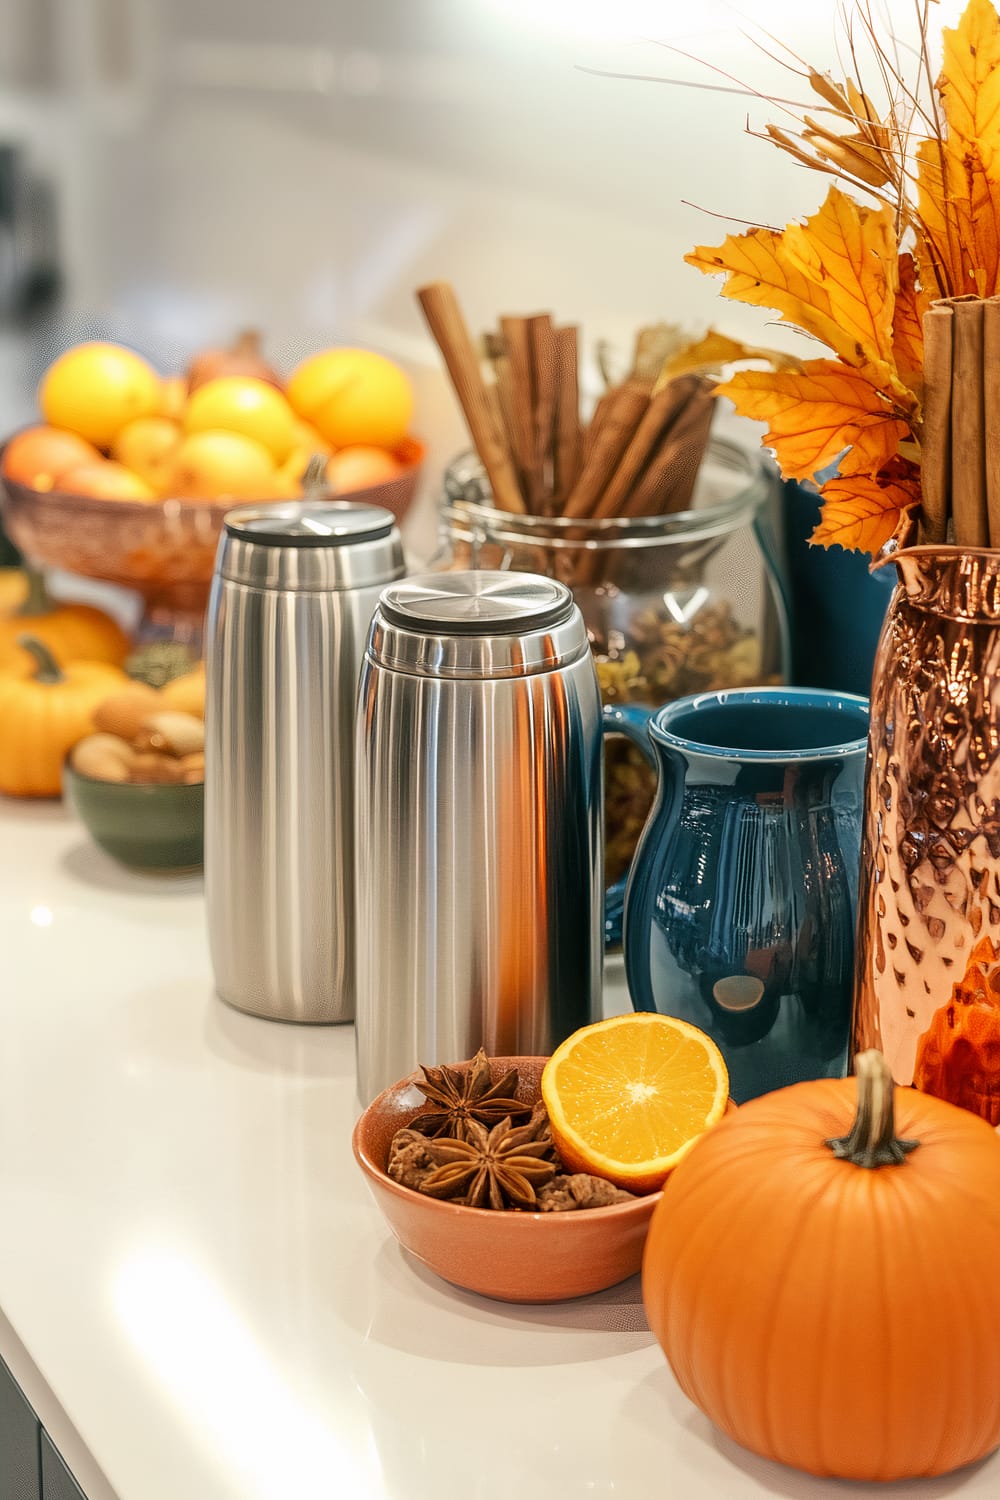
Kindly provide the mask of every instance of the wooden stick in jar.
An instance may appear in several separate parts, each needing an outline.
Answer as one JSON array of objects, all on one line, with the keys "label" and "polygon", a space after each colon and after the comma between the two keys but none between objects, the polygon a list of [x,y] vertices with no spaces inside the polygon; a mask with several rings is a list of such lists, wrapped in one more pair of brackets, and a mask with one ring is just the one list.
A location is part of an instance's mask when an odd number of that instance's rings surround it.
[{"label": "wooden stick in jar", "polygon": [[544,514],[550,510],[553,485],[553,444],[556,407],[556,347],[551,317],[547,313],[528,318],[529,344],[531,349],[534,402],[533,417],[533,506]]},{"label": "wooden stick in jar", "polygon": [[951,483],[951,413],[953,310],[949,303],[939,302],[932,305],[923,318],[924,355],[923,426],[921,438],[921,511],[917,533],[918,543],[941,544],[946,541]]},{"label": "wooden stick in jar", "polygon": [[994,297],[986,301],[983,308],[984,328],[983,367],[986,477],[989,545],[1000,548],[1000,298]]},{"label": "wooden stick in jar", "polygon": [[623,513],[630,517],[675,513],[688,509],[708,439],[715,408],[715,399],[709,382],[696,378],[698,386],[671,425],[643,475],[625,501]]},{"label": "wooden stick in jar", "polygon": [[649,385],[644,383],[628,380],[614,391],[612,400],[608,405],[598,433],[588,454],[579,477],[564,506],[563,515],[569,518],[589,517],[609,482],[649,405]]},{"label": "wooden stick in jar", "polygon": [[951,432],[951,489],[956,545],[970,547],[985,547],[989,545],[984,444],[983,361],[983,302],[977,298],[952,299],[953,317]]},{"label": "wooden stick in jar", "polygon": [[555,334],[557,375],[555,479],[555,504],[560,504],[570,494],[579,474],[581,455],[581,435],[579,413],[578,356],[578,329],[573,326],[556,329]]},{"label": "wooden stick in jar", "polygon": [[512,433],[512,451],[524,482],[524,492],[533,510],[535,506],[532,478],[534,463],[534,393],[530,336],[527,317],[504,316],[499,320],[510,370],[513,426]]},{"label": "wooden stick in jar", "polygon": [[647,462],[661,440],[700,386],[698,377],[682,376],[665,386],[653,396],[609,483],[600,497],[593,513],[595,518],[610,517],[623,512],[625,501]]},{"label": "wooden stick in jar", "polygon": [[443,356],[471,435],[490,484],[495,506],[508,511],[524,514],[527,508],[504,439],[496,421],[486,385],[483,380],[475,350],[452,287],[449,283],[439,282],[418,289],[417,296],[430,329]]}]

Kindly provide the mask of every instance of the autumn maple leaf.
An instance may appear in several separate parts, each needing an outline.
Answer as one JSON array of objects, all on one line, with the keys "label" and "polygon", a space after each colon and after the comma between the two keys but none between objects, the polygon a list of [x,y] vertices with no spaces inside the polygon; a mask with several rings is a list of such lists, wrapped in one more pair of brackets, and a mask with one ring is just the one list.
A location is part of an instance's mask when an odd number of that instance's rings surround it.
[{"label": "autumn maple leaf", "polygon": [[810,537],[811,544],[829,546],[839,545],[847,550],[857,550],[875,556],[896,533],[907,515],[920,501],[919,471],[916,465],[898,456],[877,475],[839,475],[822,486],[821,492],[823,503],[820,522]]},{"label": "autumn maple leaf", "polygon": [[791,224],[782,232],[757,227],[739,236],[729,235],[719,247],[698,247],[684,259],[707,274],[726,274],[722,296],[775,310],[783,321],[822,341],[850,366],[870,369],[874,382],[891,387],[895,380],[893,361],[893,327],[898,252],[890,209],[864,209],[834,186],[819,211],[801,224]]},{"label": "autumn maple leaf", "polygon": [[917,239],[922,281],[941,295],[974,294],[985,298],[1000,292],[1000,16],[990,0],[971,0],[956,29],[943,29],[943,64],[937,87],[946,128],[940,135],[921,142],[916,154],[918,166],[918,209],[921,226]]},{"label": "autumn maple leaf", "polygon": [[831,359],[805,362],[799,370],[739,371],[716,392],[731,399],[740,414],[769,424],[762,441],[773,450],[785,478],[810,479],[850,450],[847,461],[853,472],[876,473],[896,455],[900,442],[911,431],[905,415],[891,405],[888,397],[862,372]]}]

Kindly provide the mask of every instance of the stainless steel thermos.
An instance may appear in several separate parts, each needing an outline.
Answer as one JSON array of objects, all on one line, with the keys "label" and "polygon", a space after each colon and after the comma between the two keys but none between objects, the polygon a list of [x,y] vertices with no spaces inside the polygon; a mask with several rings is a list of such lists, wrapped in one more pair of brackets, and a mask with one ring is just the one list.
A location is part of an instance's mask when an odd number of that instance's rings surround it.
[{"label": "stainless steel thermos", "polygon": [[468,1058],[481,1044],[493,1055],[546,1054],[572,1031],[599,1015],[603,930],[601,705],[595,669],[581,615],[564,585],[532,574],[478,571],[423,576],[387,586],[373,617],[360,679],[356,758],[357,984],[356,1036],[359,1095],[366,1101],[421,1062],[435,1064]]},{"label": "stainless steel thermos", "polygon": [[400,537],[389,511],[357,503],[298,503],[238,508],[227,515],[218,551],[206,626],[207,699],[206,708],[205,879],[210,949],[218,994],[232,1005],[258,1015],[301,1022],[345,1022],[353,1017],[353,746],[357,680],[371,615],[384,585],[405,572]]}]

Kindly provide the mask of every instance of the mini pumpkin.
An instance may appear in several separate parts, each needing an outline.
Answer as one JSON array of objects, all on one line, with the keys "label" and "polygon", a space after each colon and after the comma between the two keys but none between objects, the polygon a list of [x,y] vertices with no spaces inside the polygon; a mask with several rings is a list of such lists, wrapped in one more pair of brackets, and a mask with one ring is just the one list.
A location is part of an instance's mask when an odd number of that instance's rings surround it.
[{"label": "mini pumpkin", "polygon": [[980,1459],[1000,1444],[1000,1338],[1000,1139],[986,1122],[965,1110],[913,1090],[895,1090],[882,1054],[872,1051],[857,1057],[857,1094],[851,1080],[810,1081],[752,1100],[705,1135],[670,1176],[651,1222],[643,1263],[643,1294],[649,1321],[685,1394],[726,1434],[760,1455],[820,1475],[879,1482],[940,1474]]},{"label": "mini pumpkin", "polygon": [[99,704],[126,681],[124,673],[113,665],[99,662],[72,662],[60,667],[47,647],[34,637],[21,636],[22,645],[34,662],[34,670],[26,676],[19,666],[0,673],[0,792],[21,797],[44,797],[60,795],[63,762],[72,745],[94,729],[93,714]]},{"label": "mini pumpkin", "polygon": [[128,638],[116,621],[96,607],[84,604],[55,604],[49,597],[40,574],[29,571],[21,588],[12,583],[6,585],[6,598],[0,595],[0,670],[20,665],[25,672],[31,669],[31,659],[18,643],[18,637],[26,632],[42,642],[60,663],[78,660],[111,663],[119,667],[124,661],[129,649]]}]

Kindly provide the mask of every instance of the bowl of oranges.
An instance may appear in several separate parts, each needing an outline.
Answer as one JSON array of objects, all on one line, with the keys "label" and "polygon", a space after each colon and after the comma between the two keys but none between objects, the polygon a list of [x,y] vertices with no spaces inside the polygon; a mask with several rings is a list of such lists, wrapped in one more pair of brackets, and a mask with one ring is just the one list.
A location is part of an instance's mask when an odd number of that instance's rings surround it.
[{"label": "bowl of oranges", "polygon": [[158,634],[198,642],[222,518],[234,504],[298,498],[334,499],[344,495],[386,507],[400,520],[413,497],[425,449],[408,431],[414,400],[405,372],[383,355],[365,349],[331,348],[309,356],[284,379],[264,360],[254,335],[247,334],[228,349],[202,351],[183,375],[162,377],[137,352],[114,343],[90,342],[71,347],[56,359],[43,376],[37,393],[41,420],[10,437],[0,460],[2,520],[13,541],[32,561],[136,589],[144,598],[145,616],[138,636]]}]

